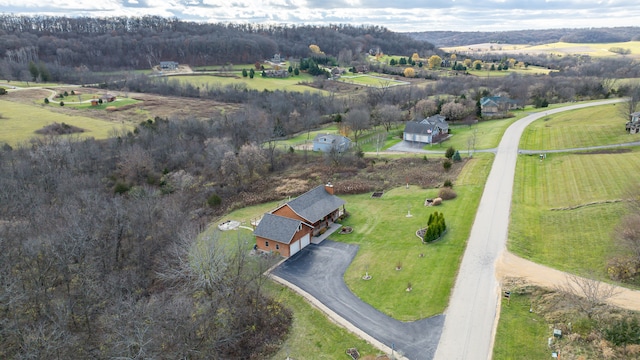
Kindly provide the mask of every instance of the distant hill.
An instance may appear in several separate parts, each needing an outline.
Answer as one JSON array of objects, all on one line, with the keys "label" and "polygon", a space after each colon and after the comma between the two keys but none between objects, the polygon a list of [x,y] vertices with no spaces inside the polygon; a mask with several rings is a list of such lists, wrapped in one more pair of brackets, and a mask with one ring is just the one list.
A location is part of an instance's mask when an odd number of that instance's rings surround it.
[{"label": "distant hill", "polygon": [[434,31],[418,32],[405,33],[416,40],[425,41],[433,44],[437,47],[449,47],[485,43],[529,44],[534,45],[557,42],[578,43],[608,43],[640,40],[640,27],[617,27],[613,28],[599,28],[565,29],[526,30],[491,32]]}]

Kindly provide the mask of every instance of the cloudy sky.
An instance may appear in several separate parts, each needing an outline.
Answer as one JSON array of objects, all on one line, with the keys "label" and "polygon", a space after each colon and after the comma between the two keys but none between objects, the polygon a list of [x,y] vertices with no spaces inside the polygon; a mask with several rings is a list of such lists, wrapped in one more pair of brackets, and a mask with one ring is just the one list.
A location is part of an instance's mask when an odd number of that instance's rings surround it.
[{"label": "cloudy sky", "polygon": [[129,16],[156,15],[194,21],[223,22],[309,24],[372,24],[384,26],[397,32],[440,30],[473,31],[493,31],[535,29],[640,26],[640,1],[634,0],[390,0],[165,0],[0,0],[0,13],[84,16],[96,16],[103,17],[124,15]]}]

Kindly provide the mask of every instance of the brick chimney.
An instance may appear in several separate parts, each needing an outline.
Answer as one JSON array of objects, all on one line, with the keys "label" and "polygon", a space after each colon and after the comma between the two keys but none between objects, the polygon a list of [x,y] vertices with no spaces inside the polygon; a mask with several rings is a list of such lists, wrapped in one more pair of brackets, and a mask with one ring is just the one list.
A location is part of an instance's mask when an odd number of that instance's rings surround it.
[{"label": "brick chimney", "polygon": [[333,186],[329,181],[326,185],[325,183],[325,189],[329,194],[334,195],[334,188]]}]

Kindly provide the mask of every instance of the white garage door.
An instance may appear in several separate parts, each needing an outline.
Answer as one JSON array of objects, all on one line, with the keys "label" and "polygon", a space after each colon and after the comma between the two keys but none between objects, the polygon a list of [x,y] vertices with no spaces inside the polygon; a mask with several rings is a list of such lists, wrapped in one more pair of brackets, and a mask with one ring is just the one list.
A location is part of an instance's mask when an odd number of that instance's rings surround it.
[{"label": "white garage door", "polygon": [[294,241],[290,246],[290,257],[299,251],[300,251],[300,241]]},{"label": "white garage door", "polygon": [[305,248],[310,242],[310,235],[308,234],[299,240],[301,241],[301,248]]}]

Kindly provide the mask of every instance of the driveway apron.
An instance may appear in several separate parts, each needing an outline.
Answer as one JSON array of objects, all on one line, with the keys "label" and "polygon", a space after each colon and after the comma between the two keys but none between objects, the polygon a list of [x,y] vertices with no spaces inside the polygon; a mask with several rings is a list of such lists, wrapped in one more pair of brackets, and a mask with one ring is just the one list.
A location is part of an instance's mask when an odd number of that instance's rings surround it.
[{"label": "driveway apron", "polygon": [[402,322],[387,316],[361,300],[350,291],[344,281],[344,273],[358,251],[358,246],[325,240],[319,245],[310,245],[274,269],[271,274],[292,283],[308,293],[337,314],[345,319],[353,325],[387,346],[399,352],[409,359],[415,360],[432,359],[439,341],[444,321],[444,315],[437,316],[412,322]]}]

